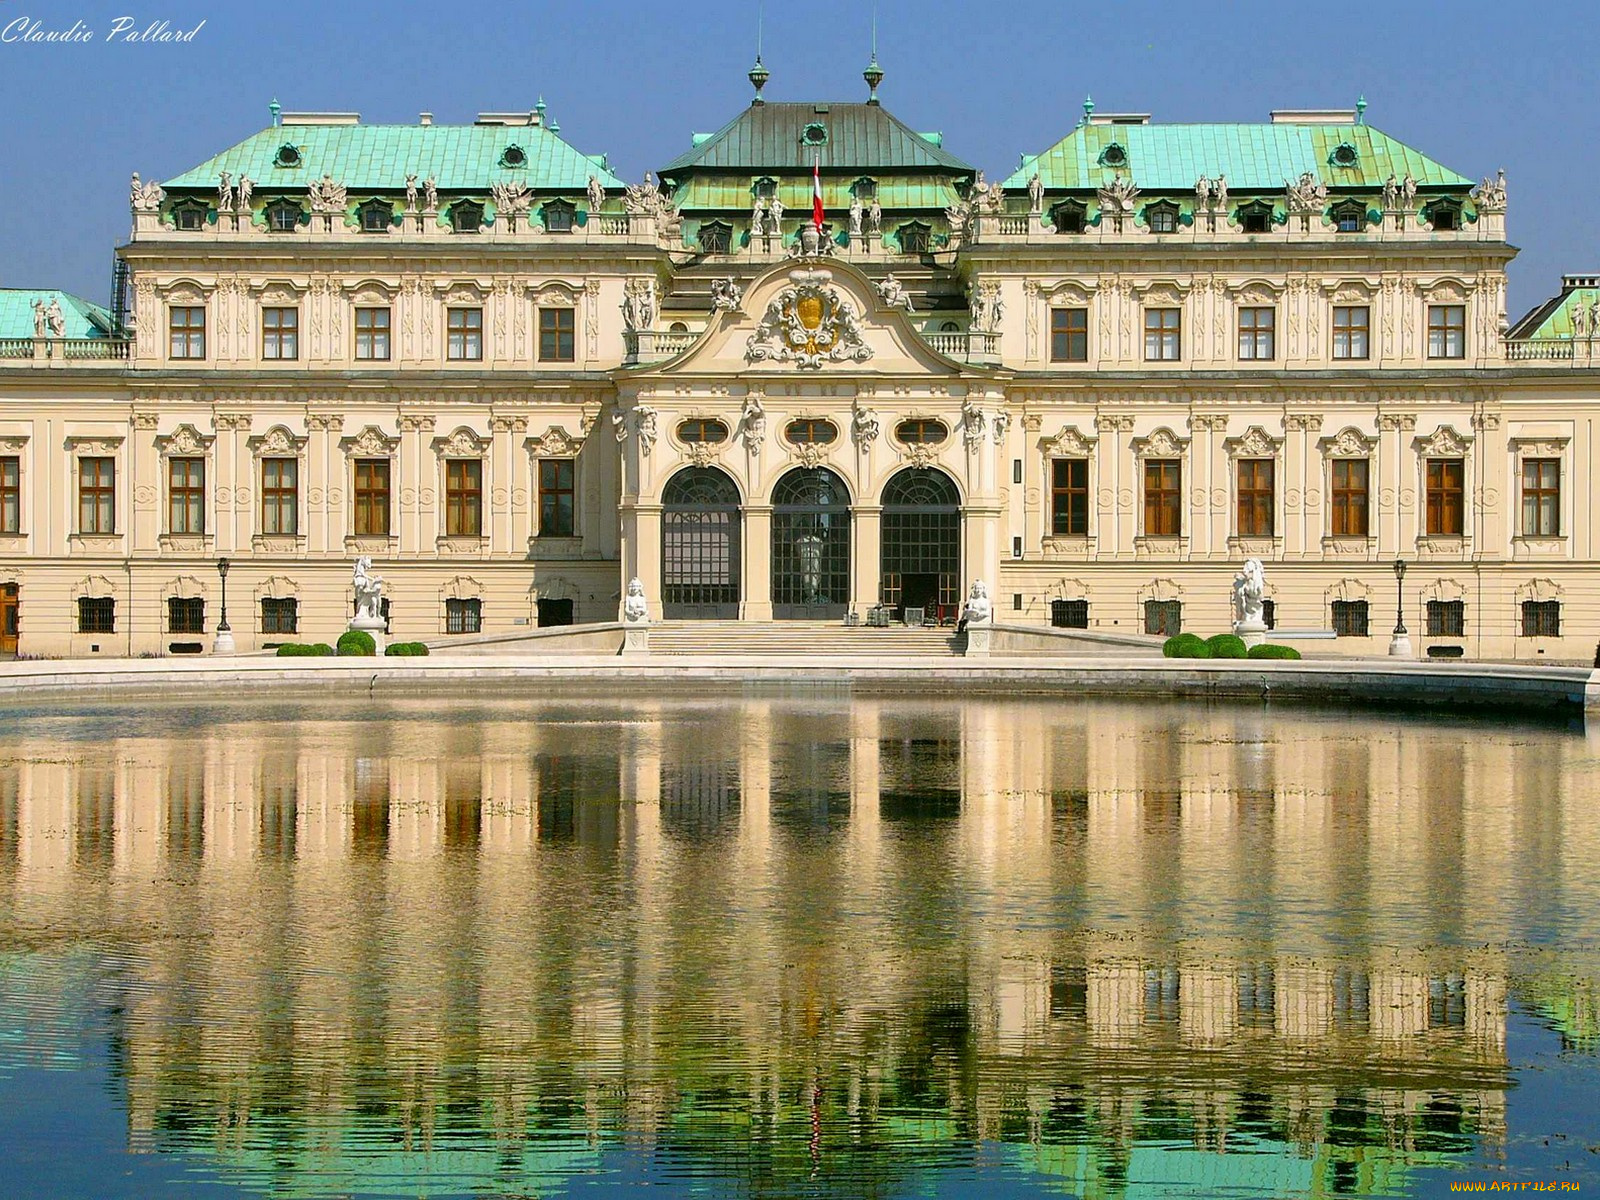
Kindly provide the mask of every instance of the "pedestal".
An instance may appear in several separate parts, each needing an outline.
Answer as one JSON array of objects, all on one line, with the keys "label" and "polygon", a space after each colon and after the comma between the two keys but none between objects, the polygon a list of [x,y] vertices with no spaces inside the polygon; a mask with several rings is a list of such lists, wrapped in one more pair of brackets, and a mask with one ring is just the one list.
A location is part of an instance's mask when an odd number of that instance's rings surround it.
[{"label": "pedestal", "polygon": [[1248,649],[1265,644],[1267,640],[1267,630],[1265,624],[1260,622],[1235,622],[1234,633],[1241,638]]},{"label": "pedestal", "polygon": [[1410,658],[1414,656],[1408,633],[1398,632],[1393,635],[1388,652],[1390,656]]},{"label": "pedestal", "polygon": [[352,631],[362,631],[371,635],[374,639],[376,655],[383,656],[385,652],[385,623],[381,617],[356,616],[349,621],[348,629]]},{"label": "pedestal", "polygon": [[967,641],[966,648],[964,652],[964,657],[986,657],[990,656],[992,629],[989,627],[969,624],[966,631]]},{"label": "pedestal", "polygon": [[219,630],[214,637],[213,654],[217,656],[232,656],[235,652],[235,645],[232,633],[228,630]]},{"label": "pedestal", "polygon": [[622,651],[622,656],[636,656],[649,654],[649,626],[644,624],[626,626],[624,630],[624,641]]}]

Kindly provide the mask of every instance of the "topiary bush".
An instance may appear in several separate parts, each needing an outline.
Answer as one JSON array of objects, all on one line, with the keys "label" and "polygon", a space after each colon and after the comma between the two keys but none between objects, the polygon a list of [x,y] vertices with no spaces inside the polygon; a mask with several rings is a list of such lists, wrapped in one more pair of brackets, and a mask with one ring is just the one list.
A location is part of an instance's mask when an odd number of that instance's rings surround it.
[{"label": "topiary bush", "polygon": [[1303,657],[1299,651],[1291,647],[1274,644],[1263,644],[1249,649],[1248,658],[1253,659],[1299,660]]},{"label": "topiary bush", "polygon": [[1163,646],[1164,657],[1191,659],[1201,659],[1213,657],[1206,641],[1192,633],[1182,633],[1166,640]]},{"label": "topiary bush", "polygon": [[311,656],[322,657],[329,657],[337,655],[334,647],[325,643],[314,643],[309,646],[308,649]]},{"label": "topiary bush", "polygon": [[278,646],[275,656],[282,657],[301,657],[310,655],[312,649],[309,645],[298,643],[285,643]]},{"label": "topiary bush", "polygon": [[430,653],[426,644],[418,642],[398,642],[388,646],[385,651],[385,656],[407,657],[418,656],[426,656]]},{"label": "topiary bush", "polygon": [[371,634],[363,630],[350,630],[340,636],[337,642],[337,655],[342,656],[376,656],[376,642]]},{"label": "topiary bush", "polygon": [[1242,639],[1235,634],[1226,633],[1215,635],[1206,641],[1210,652],[1210,657],[1218,659],[1244,659],[1248,657],[1248,650]]}]

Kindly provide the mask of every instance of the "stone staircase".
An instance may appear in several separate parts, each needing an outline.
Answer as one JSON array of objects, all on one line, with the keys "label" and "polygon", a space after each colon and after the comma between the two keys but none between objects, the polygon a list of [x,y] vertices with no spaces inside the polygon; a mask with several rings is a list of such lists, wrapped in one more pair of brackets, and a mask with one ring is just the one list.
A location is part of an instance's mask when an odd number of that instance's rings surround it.
[{"label": "stone staircase", "polygon": [[794,659],[814,659],[821,661],[843,658],[910,657],[952,657],[965,636],[958,639],[953,628],[847,627],[836,621],[664,621],[650,626],[651,655],[763,655]]}]

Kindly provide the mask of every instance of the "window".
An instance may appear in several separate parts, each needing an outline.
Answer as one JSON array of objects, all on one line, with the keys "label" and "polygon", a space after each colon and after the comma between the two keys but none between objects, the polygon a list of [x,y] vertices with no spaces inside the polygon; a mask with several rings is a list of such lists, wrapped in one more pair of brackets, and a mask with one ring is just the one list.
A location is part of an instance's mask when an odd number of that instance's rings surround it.
[{"label": "window", "polygon": [[1264,203],[1257,202],[1239,209],[1239,217],[1242,230],[1248,234],[1270,232],[1273,214],[1271,206]]},{"label": "window", "polygon": [[196,306],[174,306],[169,311],[170,355],[171,359],[205,359],[205,308]]},{"label": "window", "polygon": [[1065,201],[1055,206],[1051,211],[1053,226],[1058,234],[1081,234],[1085,232],[1087,214],[1085,205],[1075,201]]},{"label": "window", "polygon": [[173,206],[172,212],[175,228],[180,231],[190,232],[204,230],[209,210],[204,205],[193,202],[181,202]]},{"label": "window", "polygon": [[169,491],[169,511],[168,532],[172,534],[203,534],[205,529],[204,458],[195,457],[175,458],[168,459]]},{"label": "window", "polygon": [[1079,307],[1075,308],[1052,308],[1051,313],[1051,345],[1050,354],[1052,362],[1086,362],[1088,358],[1087,350],[1088,330],[1088,309]]},{"label": "window", "polygon": [[1262,603],[1263,609],[1263,622],[1265,626],[1269,631],[1275,629],[1276,619],[1275,601],[1271,599],[1263,599]]},{"label": "window", "polygon": [[1369,608],[1367,600],[1336,600],[1331,603],[1333,631],[1337,637],[1369,637]]},{"label": "window", "polygon": [[575,309],[568,307],[541,307],[539,311],[539,360],[546,362],[575,362]]},{"label": "window", "polygon": [[507,147],[500,156],[499,164],[503,167],[510,169],[519,169],[527,165],[527,153],[519,146],[514,144]]},{"label": "window", "polygon": [[297,634],[298,614],[298,603],[296,598],[274,598],[266,597],[261,599],[261,631],[265,634]]},{"label": "window", "polygon": [[576,209],[572,203],[558,200],[549,202],[543,206],[544,228],[551,233],[569,233],[574,229]]},{"label": "window", "polygon": [[481,308],[452,308],[448,310],[447,333],[447,359],[455,361],[481,361],[483,357],[483,314]]},{"label": "window", "polygon": [[269,231],[277,233],[292,232],[299,226],[303,216],[301,208],[296,204],[287,200],[278,200],[266,206],[265,211]]},{"label": "window", "polygon": [[902,254],[928,254],[930,247],[930,226],[919,222],[915,222],[901,225],[896,232]]},{"label": "window", "polygon": [[1369,533],[1369,459],[1334,459],[1331,464],[1331,536],[1336,537],[1367,537]]},{"label": "window", "polygon": [[205,632],[205,602],[203,598],[191,598],[169,597],[167,602],[168,612],[168,632],[175,634],[197,634]]},{"label": "window", "polygon": [[802,418],[790,422],[785,429],[785,438],[793,445],[813,444],[824,445],[833,443],[838,437],[838,428],[831,421],[809,418]]},{"label": "window", "polygon": [[1237,531],[1239,537],[1272,537],[1274,533],[1274,461],[1270,459],[1240,459],[1237,464]]},{"label": "window", "polygon": [[448,459],[446,463],[446,536],[481,537],[481,504],[482,462],[477,459]]},{"label": "window", "polygon": [[913,419],[901,422],[895,429],[895,437],[903,444],[939,444],[947,439],[948,429],[939,421],[924,419]]},{"label": "window", "polygon": [[302,156],[298,148],[291,144],[286,144],[279,147],[274,157],[274,166],[281,168],[293,168],[301,165]]},{"label": "window", "polygon": [[0,461],[0,534],[16,535],[21,533],[20,510],[20,457],[2,457]]},{"label": "window", "polygon": [[1169,203],[1157,203],[1147,206],[1145,215],[1148,227],[1153,234],[1166,234],[1176,232],[1178,225],[1178,209]]},{"label": "window", "polygon": [[482,205],[471,201],[456,201],[450,208],[450,218],[452,229],[455,233],[477,233],[481,229],[484,210]]},{"label": "window", "polygon": [[481,632],[481,599],[446,599],[446,632],[450,634],[473,634]]},{"label": "window", "polygon": [[1051,600],[1051,623],[1053,627],[1084,629],[1089,628],[1089,605],[1086,599],[1067,600],[1066,599]]},{"label": "window", "polygon": [[561,537],[574,537],[575,460],[558,458],[539,460],[540,536]]},{"label": "window", "polygon": [[87,535],[110,535],[115,533],[115,474],[114,459],[107,457],[85,458],[78,459],[80,504],[79,533]]},{"label": "window", "polygon": [[393,210],[391,205],[384,201],[374,200],[361,206],[359,212],[362,231],[370,233],[387,233],[393,225]]},{"label": "window", "polygon": [[1335,360],[1368,359],[1369,354],[1370,308],[1366,306],[1336,306],[1333,311],[1333,356]]},{"label": "window", "polygon": [[1525,637],[1560,637],[1560,602],[1556,600],[1540,601],[1529,600],[1521,603],[1521,635]]},{"label": "window", "polygon": [[732,227],[724,222],[710,222],[700,226],[698,237],[701,252],[705,254],[727,254],[731,252],[732,238]]},{"label": "window", "polygon": [[115,633],[115,599],[110,597],[78,597],[78,633]]},{"label": "window", "polygon": [[1181,310],[1174,308],[1147,308],[1144,312],[1145,350],[1144,358],[1148,361],[1175,361],[1180,358],[1181,340]]},{"label": "window", "polygon": [[1181,461],[1174,459],[1145,460],[1144,468],[1145,518],[1144,535],[1148,537],[1177,537],[1181,532]]},{"label": "window", "polygon": [[355,356],[358,361],[387,361],[391,358],[390,347],[391,312],[388,307],[360,307],[355,310]]},{"label": "window", "polygon": [[390,532],[390,460],[386,458],[354,460],[354,505],[353,522],[355,536],[387,537]]},{"label": "window", "polygon": [[1052,531],[1055,536],[1086,536],[1088,532],[1088,460],[1084,458],[1058,458],[1052,460]]},{"label": "window", "polygon": [[298,460],[294,458],[266,458],[261,460],[262,488],[262,533],[268,535],[296,535],[298,531]]},{"label": "window", "polygon": [[1240,360],[1272,360],[1275,356],[1275,309],[1271,307],[1242,307],[1238,313],[1238,356]]},{"label": "window", "polygon": [[1182,601],[1147,600],[1144,604],[1144,629],[1146,634],[1168,637],[1177,635],[1181,630]]},{"label": "window", "polygon": [[1429,600],[1426,607],[1427,637],[1441,637],[1464,636],[1464,601],[1458,600],[1445,601],[1441,600]]},{"label": "window", "polygon": [[1438,201],[1429,208],[1427,216],[1433,231],[1455,231],[1461,229],[1461,209],[1454,201]]},{"label": "window", "polygon": [[1465,307],[1461,305],[1429,305],[1428,310],[1428,358],[1433,359],[1452,359],[1465,357]]},{"label": "window", "polygon": [[1332,214],[1337,231],[1342,233],[1364,232],[1367,216],[1364,206],[1357,201],[1336,206]]},{"label": "window", "polygon": [[269,360],[293,360],[298,358],[298,309],[293,307],[267,307],[262,309],[262,358]]},{"label": "window", "polygon": [[1427,493],[1426,532],[1428,536],[1462,536],[1464,528],[1464,460],[1458,458],[1426,460]]},{"label": "window", "polygon": [[1127,165],[1127,154],[1125,148],[1116,142],[1112,142],[1105,147],[1099,158],[1100,163],[1109,167],[1118,168]]},{"label": "window", "polygon": [[1522,465],[1522,535],[1527,536],[1555,537],[1560,535],[1560,463],[1558,459],[1524,459]]},{"label": "window", "polygon": [[727,440],[728,428],[726,424],[717,420],[705,418],[693,418],[680,423],[677,432],[680,441],[686,444],[704,443],[711,444],[719,444]]}]

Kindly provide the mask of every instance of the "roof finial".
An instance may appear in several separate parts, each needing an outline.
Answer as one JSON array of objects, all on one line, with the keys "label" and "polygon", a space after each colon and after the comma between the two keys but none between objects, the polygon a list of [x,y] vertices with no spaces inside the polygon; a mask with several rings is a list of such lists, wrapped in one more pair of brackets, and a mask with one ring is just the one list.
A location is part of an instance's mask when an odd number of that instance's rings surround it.
[{"label": "roof finial", "polygon": [[871,42],[871,56],[868,66],[863,72],[863,77],[869,86],[869,97],[867,103],[871,105],[878,105],[877,88],[884,77],[884,73],[878,63],[876,54],[877,4],[875,0],[872,7]]},{"label": "roof finial", "polygon": [[1079,126],[1088,124],[1092,117],[1095,107],[1092,97],[1086,95],[1083,106],[1084,116]]},{"label": "roof finial", "polygon": [[1367,107],[1367,102],[1363,93],[1358,98],[1356,106],[1356,125],[1364,125],[1364,114]]},{"label": "roof finial", "polygon": [[755,89],[754,105],[765,104],[762,92],[765,84],[770,77],[770,73],[765,67],[762,60],[762,30],[764,19],[764,3],[758,3],[758,20],[755,64],[746,75]]},{"label": "roof finial", "polygon": [[538,118],[537,124],[543,126],[545,123],[545,116],[547,109],[547,105],[543,98],[542,94],[540,94],[534,110]]},{"label": "roof finial", "polygon": [[271,115],[272,126],[276,128],[280,126],[282,109],[275,97],[269,104],[269,112]]}]

